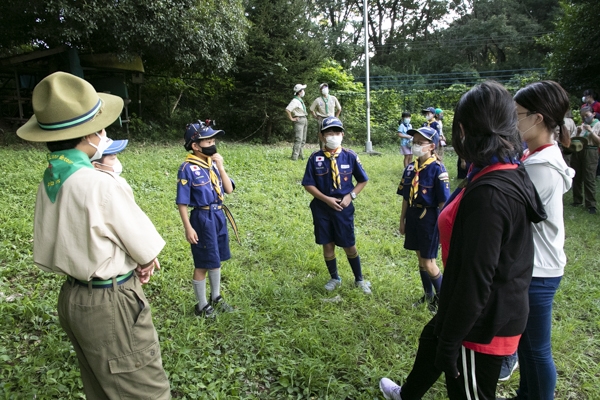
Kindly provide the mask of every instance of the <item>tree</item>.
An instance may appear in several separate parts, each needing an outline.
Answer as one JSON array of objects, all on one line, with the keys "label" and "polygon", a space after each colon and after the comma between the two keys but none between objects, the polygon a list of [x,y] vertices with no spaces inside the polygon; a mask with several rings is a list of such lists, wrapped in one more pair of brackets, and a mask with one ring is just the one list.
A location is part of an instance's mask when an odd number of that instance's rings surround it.
[{"label": "tree", "polygon": [[113,52],[124,58],[133,55],[141,55],[147,67],[163,71],[226,71],[232,68],[236,57],[245,51],[244,41],[247,25],[241,0],[221,0],[217,2],[198,0],[115,0],[111,1],[93,0],[81,1],[59,0],[48,1],[42,0],[21,1],[17,0],[3,0],[0,4],[0,53],[9,54],[22,45],[38,48],[53,48],[66,44],[87,53]]},{"label": "tree", "polygon": [[[248,52],[237,61],[237,70],[234,75],[235,89],[228,98],[226,102],[234,112],[230,112],[227,118],[227,124],[238,130],[244,130],[241,135],[250,136],[255,132],[262,132],[265,143],[271,141],[273,135],[281,134],[290,130],[289,123],[285,117],[285,108],[293,96],[294,84],[311,82],[311,76],[327,55],[322,46],[322,39],[317,36],[317,29],[308,17],[307,3],[303,0],[251,0],[246,9],[246,14],[252,24],[248,37]],[[311,94],[311,89],[316,93],[316,88],[307,89],[307,104]]]},{"label": "tree", "polygon": [[591,0],[561,0],[560,4],[563,13],[562,17],[556,21],[556,32],[548,35],[544,38],[544,43],[548,45],[551,50],[549,58],[550,75],[558,81],[569,91],[581,91],[590,88],[600,91],[600,31],[597,26],[598,6],[597,1]]}]

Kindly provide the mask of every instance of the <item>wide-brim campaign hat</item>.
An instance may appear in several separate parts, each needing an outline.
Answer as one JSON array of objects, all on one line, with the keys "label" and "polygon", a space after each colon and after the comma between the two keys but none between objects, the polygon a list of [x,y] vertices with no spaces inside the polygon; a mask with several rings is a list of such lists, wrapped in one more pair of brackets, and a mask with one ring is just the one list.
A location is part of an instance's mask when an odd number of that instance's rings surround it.
[{"label": "wide-brim campaign hat", "polygon": [[583,137],[575,137],[571,138],[571,143],[568,149],[569,149],[570,152],[578,152],[582,150],[588,145],[588,141],[587,138]]},{"label": "wide-brim campaign hat", "polygon": [[123,151],[126,147],[128,143],[127,139],[123,140],[113,140],[109,147],[102,153],[103,156],[108,155],[112,155],[117,154]]},{"label": "wide-brim campaign hat", "polygon": [[428,140],[432,141],[435,145],[437,148],[439,141],[439,137],[438,133],[435,129],[428,127],[420,127],[422,128],[414,129],[408,129],[407,134],[414,137],[414,135],[418,133],[420,134]]},{"label": "wide-brim campaign hat", "polygon": [[32,103],[34,114],[22,127],[17,130],[17,135],[25,140],[35,142],[51,142],[79,138],[100,131],[110,125],[119,118],[123,108],[123,99],[118,96],[97,92],[91,84],[83,79],[65,72],[57,72],[48,76],[38,83],[32,92]]}]

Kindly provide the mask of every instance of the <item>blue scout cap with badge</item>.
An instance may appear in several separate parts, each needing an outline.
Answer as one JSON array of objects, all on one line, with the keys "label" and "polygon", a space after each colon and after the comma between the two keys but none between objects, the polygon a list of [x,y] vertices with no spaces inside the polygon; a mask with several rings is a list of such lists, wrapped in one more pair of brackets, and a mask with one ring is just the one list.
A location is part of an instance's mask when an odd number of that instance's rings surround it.
[{"label": "blue scout cap with badge", "polygon": [[338,118],[330,116],[326,118],[322,121],[322,125],[321,132],[323,132],[328,129],[335,127],[339,128],[343,132],[344,132],[344,128],[342,123]]},{"label": "blue scout cap with badge", "polygon": [[418,133],[420,134],[428,140],[432,141],[437,149],[439,141],[439,136],[438,132],[434,129],[429,127],[420,127],[422,128],[415,129],[411,129],[407,131],[407,134],[414,137],[414,135]]},{"label": "blue scout cap with badge", "polygon": [[431,112],[433,114],[437,113],[436,112],[435,108],[433,107],[429,107],[422,109],[422,112],[425,113]]},{"label": "blue scout cap with badge", "polygon": [[184,148],[189,151],[192,150],[191,146],[193,142],[205,139],[209,139],[218,136],[224,135],[226,133],[221,130],[215,130],[211,127],[215,125],[213,120],[199,121],[192,123],[187,125],[186,130],[184,136]]},{"label": "blue scout cap with badge", "polygon": [[126,140],[114,140],[110,145],[102,154],[102,156],[108,155],[112,155],[117,154],[123,151],[126,147],[128,143],[128,140],[124,139]]}]

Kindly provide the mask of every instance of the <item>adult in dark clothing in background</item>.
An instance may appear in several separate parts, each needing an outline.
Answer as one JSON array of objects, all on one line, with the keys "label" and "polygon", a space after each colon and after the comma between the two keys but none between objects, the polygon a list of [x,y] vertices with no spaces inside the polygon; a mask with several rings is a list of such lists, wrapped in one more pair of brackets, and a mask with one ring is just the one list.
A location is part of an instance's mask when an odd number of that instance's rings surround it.
[{"label": "adult in dark clothing in background", "polygon": [[469,160],[473,163],[466,185],[455,191],[440,214],[438,221],[445,274],[441,290],[438,313],[423,329],[414,365],[402,388],[385,377],[380,382],[380,388],[386,399],[419,400],[444,372],[448,397],[452,400],[474,399],[495,400],[495,392],[503,356],[513,354],[526,325],[528,313],[528,289],[532,274],[534,250],[531,224],[544,220],[546,216],[537,192],[520,162],[523,149],[517,127],[516,107],[510,94],[498,83],[484,82],[463,95],[456,108],[452,130],[453,146],[459,157]]}]

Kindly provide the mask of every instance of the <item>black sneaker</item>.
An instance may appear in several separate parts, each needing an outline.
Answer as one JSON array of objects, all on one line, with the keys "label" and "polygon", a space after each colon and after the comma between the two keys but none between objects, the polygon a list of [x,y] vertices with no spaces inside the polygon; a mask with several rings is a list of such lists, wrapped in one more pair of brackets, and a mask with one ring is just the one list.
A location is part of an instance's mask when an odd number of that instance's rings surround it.
[{"label": "black sneaker", "polygon": [[204,308],[200,309],[199,308],[199,303],[195,305],[194,310],[195,315],[200,317],[209,318],[214,318],[215,315],[215,311],[213,307],[209,304],[207,304]]},{"label": "black sneaker", "polygon": [[233,312],[234,308],[225,302],[221,296],[218,296],[215,300],[211,300],[210,304],[213,306],[214,310],[215,310],[220,313],[226,313]]},{"label": "black sneaker", "polygon": [[426,295],[424,295],[415,302],[411,305],[415,308],[417,308],[424,304],[428,304],[432,301],[433,297]]},{"label": "black sneaker", "polygon": [[588,210],[589,214],[596,214],[596,208],[594,207],[590,207]]},{"label": "black sneaker", "polygon": [[438,308],[438,306],[439,298],[437,294],[430,298],[428,298],[428,302],[427,307],[430,312],[434,315],[437,314]]}]

